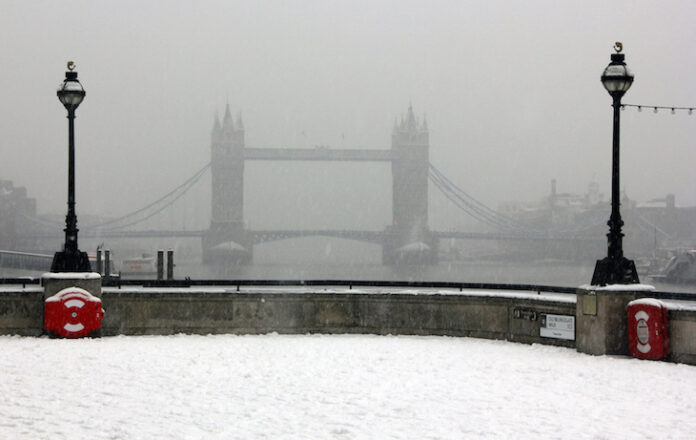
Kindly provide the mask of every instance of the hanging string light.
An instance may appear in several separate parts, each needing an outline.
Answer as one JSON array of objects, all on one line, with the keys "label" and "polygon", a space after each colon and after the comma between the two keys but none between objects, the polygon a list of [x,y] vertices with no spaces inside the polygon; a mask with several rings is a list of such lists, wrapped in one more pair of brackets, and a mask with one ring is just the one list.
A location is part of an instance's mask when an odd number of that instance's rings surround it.
[{"label": "hanging string light", "polygon": [[676,114],[677,111],[688,111],[688,115],[692,115],[695,107],[683,107],[661,106],[646,105],[626,104],[622,104],[621,107],[623,111],[627,107],[633,107],[637,108],[638,112],[642,112],[642,108],[644,107],[653,109],[653,113],[658,113],[658,110],[662,109],[671,111],[671,114]]}]

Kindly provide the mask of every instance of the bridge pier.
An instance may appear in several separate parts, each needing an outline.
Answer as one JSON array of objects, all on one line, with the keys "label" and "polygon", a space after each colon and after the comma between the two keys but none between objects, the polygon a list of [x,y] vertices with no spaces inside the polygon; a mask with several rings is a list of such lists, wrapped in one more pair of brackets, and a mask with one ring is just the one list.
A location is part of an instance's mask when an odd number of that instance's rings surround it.
[{"label": "bridge pier", "polygon": [[240,224],[228,223],[213,223],[208,231],[204,233],[202,238],[203,260],[203,264],[251,264],[253,260],[253,235]]},{"label": "bridge pier", "polygon": [[382,264],[387,265],[412,264],[421,264],[433,265],[438,263],[439,238],[435,234],[428,230],[421,230],[416,236],[410,231],[401,228],[390,226],[385,231],[382,246]]}]

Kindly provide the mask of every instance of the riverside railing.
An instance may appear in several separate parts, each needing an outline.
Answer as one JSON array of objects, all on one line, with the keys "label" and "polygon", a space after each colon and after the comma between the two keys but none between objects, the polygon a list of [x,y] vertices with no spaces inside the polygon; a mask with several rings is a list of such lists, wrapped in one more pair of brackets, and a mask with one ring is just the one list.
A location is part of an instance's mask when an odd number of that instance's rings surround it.
[{"label": "riverside railing", "polygon": [[[578,287],[524,284],[487,283],[475,282],[456,282],[357,280],[284,280],[262,279],[169,279],[123,279],[119,277],[102,277],[102,287],[122,287],[139,286],[149,288],[166,288],[211,287],[234,287],[238,292],[243,287],[346,287],[350,289],[364,287],[443,289],[458,290],[519,291],[543,293],[576,294]],[[661,291],[648,291],[647,296],[659,299],[696,300],[696,293]],[[28,285],[41,285],[41,278],[27,277],[18,278],[0,278],[0,285],[20,285],[24,288]]]}]

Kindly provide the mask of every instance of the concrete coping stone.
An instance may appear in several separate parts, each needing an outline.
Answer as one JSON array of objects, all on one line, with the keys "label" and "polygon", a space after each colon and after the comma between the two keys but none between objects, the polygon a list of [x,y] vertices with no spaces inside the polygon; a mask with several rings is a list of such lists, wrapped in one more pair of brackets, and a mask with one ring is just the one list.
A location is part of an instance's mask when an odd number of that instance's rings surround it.
[{"label": "concrete coping stone", "polygon": [[96,272],[49,272],[42,274],[41,279],[48,279],[67,280],[71,279],[82,280],[86,280],[101,279],[101,275]]},{"label": "concrete coping stone", "polygon": [[598,291],[609,292],[613,291],[617,292],[624,291],[633,292],[654,291],[656,290],[654,286],[645,284],[615,284],[613,285],[600,286],[596,285],[583,285],[579,287],[579,289],[589,291]]},{"label": "concrete coping stone", "polygon": [[431,296],[439,295],[444,296],[457,296],[510,299],[520,299],[575,304],[577,300],[574,294],[528,292],[490,291],[447,289],[410,289],[388,288],[355,289],[341,288],[317,288],[308,286],[300,287],[241,287],[239,290],[235,287],[226,288],[212,287],[170,288],[154,287],[106,287],[101,290],[106,294],[116,294],[120,293],[153,295],[160,294],[228,294],[232,293],[245,294],[266,294],[270,295],[307,294],[338,294],[361,295],[398,295]]}]

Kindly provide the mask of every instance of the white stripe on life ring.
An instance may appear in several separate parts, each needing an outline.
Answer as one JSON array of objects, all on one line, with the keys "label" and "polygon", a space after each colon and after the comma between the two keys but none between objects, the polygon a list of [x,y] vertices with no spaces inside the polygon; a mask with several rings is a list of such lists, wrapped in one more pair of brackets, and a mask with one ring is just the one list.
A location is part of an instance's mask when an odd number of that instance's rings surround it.
[{"label": "white stripe on life ring", "polygon": [[79,299],[70,299],[64,303],[65,307],[75,307],[82,308],[85,304],[85,302]]},{"label": "white stripe on life ring", "polygon": [[82,330],[85,328],[83,324],[79,323],[77,324],[73,324],[67,323],[63,326],[65,330],[71,332],[77,332]]},{"label": "white stripe on life ring", "polygon": [[648,321],[650,317],[648,314],[648,313],[643,310],[639,310],[635,315],[636,322],[637,321],[639,321],[641,319]]}]

